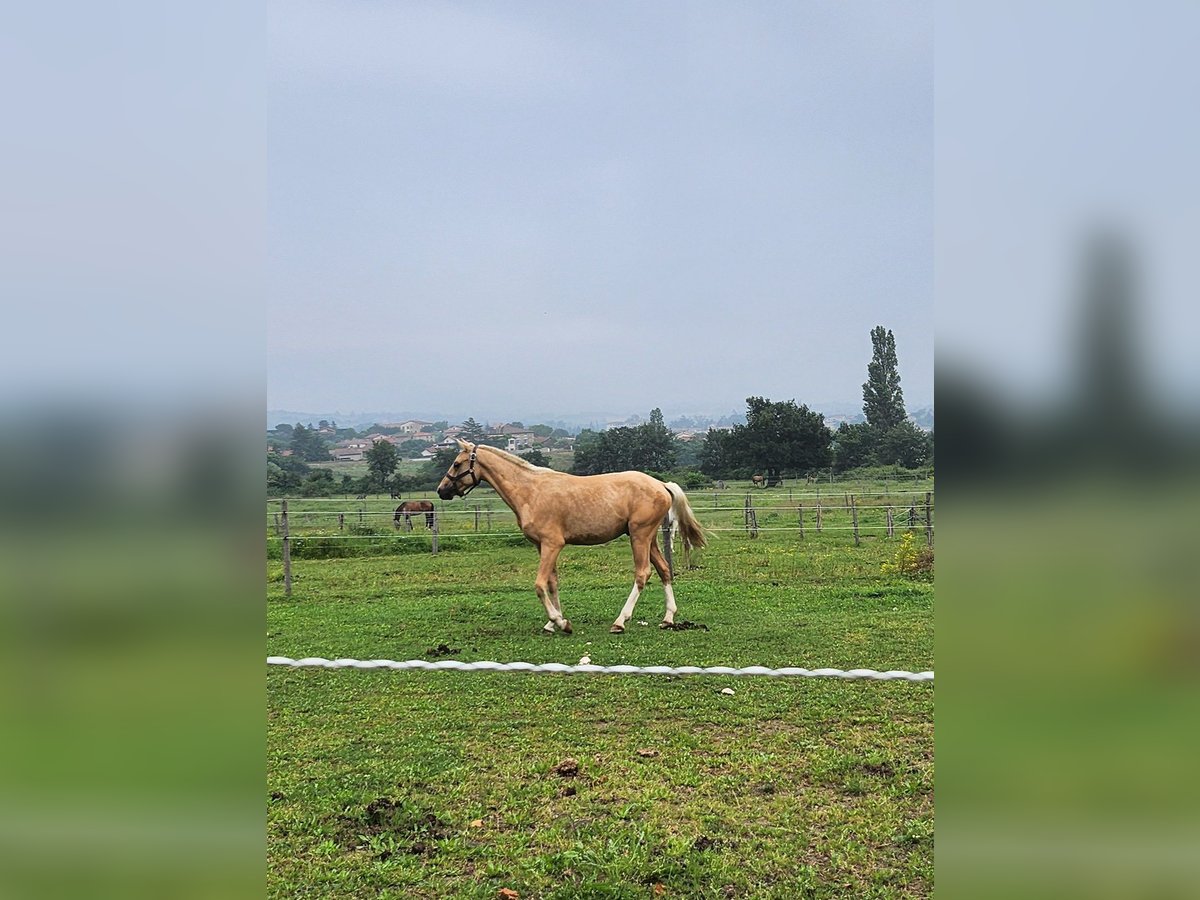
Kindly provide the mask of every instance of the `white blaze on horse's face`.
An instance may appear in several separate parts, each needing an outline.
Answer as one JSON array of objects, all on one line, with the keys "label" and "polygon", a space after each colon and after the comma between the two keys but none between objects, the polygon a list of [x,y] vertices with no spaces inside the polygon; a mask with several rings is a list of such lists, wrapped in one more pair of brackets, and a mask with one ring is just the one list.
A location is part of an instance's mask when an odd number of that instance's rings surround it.
[{"label": "white blaze on horse's face", "polygon": [[461,449],[445,475],[438,485],[436,490],[439,497],[444,500],[449,500],[462,495],[477,482],[474,475],[468,475],[471,468],[470,456],[475,447],[460,440],[458,443]]}]

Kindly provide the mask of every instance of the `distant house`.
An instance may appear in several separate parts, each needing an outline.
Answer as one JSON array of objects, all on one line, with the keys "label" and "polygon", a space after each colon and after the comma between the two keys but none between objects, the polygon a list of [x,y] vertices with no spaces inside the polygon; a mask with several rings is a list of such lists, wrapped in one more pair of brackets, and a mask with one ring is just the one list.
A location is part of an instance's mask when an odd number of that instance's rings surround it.
[{"label": "distant house", "polygon": [[339,441],[330,452],[335,461],[362,461],[365,457],[365,452],[371,448],[372,442],[364,437]]},{"label": "distant house", "polygon": [[409,435],[403,434],[398,435],[392,434],[372,433],[362,440],[368,441],[366,449],[369,449],[375,442],[382,441],[388,442],[394,446],[398,445],[409,439]]},{"label": "distant house", "polygon": [[400,423],[385,423],[382,427],[395,430],[401,434],[408,435],[413,435],[426,430],[432,425],[432,423],[416,420],[408,420]]}]

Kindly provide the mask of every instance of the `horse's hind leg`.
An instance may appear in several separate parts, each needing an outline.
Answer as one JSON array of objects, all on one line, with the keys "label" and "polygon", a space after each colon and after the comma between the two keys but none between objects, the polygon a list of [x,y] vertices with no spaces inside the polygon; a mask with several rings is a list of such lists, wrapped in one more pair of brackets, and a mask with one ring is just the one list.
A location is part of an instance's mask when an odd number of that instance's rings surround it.
[{"label": "horse's hind leg", "polygon": [[665,594],[665,612],[663,621],[660,627],[672,625],[677,608],[673,592],[672,572],[656,540],[652,540],[650,546],[650,561],[662,581]]},{"label": "horse's hind leg", "polygon": [[651,566],[650,561],[650,549],[654,542],[654,527],[646,533],[640,532],[630,534],[633,553],[635,574],[634,584],[625,604],[611,628],[610,633],[618,634],[623,633],[625,625],[632,617],[638,599],[648,579]]}]

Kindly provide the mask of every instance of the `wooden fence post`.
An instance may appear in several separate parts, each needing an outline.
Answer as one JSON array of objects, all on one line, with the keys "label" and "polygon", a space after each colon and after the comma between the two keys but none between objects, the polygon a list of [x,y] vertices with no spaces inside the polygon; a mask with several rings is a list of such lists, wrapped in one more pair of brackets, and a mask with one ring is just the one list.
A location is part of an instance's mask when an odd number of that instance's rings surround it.
[{"label": "wooden fence post", "polygon": [[804,539],[804,530],[803,503],[799,502],[797,509],[798,513],[799,533],[800,538]]},{"label": "wooden fence post", "polygon": [[886,509],[887,537],[894,537],[894,518],[893,507],[889,505]]},{"label": "wooden fence post", "polygon": [[747,530],[749,530],[750,520],[750,513],[752,506],[752,501],[750,495],[747,494],[744,501],[744,525]]},{"label": "wooden fence post", "polygon": [[338,519],[339,531],[344,531],[344,513],[338,513]]},{"label": "wooden fence post", "polygon": [[910,503],[910,508],[908,514],[908,527],[911,528],[915,527],[917,522],[917,516],[915,503]]},{"label": "wooden fence post", "polygon": [[856,501],[853,495],[849,495],[849,506],[852,518],[853,534],[855,546],[860,546],[860,541],[858,525],[858,517]]},{"label": "wooden fence post", "polygon": [[281,534],[280,516],[277,512],[274,516],[274,529],[277,536]]},{"label": "wooden fence post", "polygon": [[931,513],[931,492],[925,492],[925,526],[927,542],[927,546],[932,548],[934,543],[933,538],[933,533]]},{"label": "wooden fence post", "polygon": [[284,576],[284,586],[285,596],[290,597],[292,593],[292,581],[289,526],[288,519],[288,502],[285,498],[281,503],[282,552]]},{"label": "wooden fence post", "polygon": [[440,517],[435,509],[433,514],[432,527],[431,532],[432,552],[435,556],[438,552],[438,546],[439,524]]},{"label": "wooden fence post", "polygon": [[673,555],[673,542],[671,534],[670,521],[669,516],[664,518],[662,523],[663,549],[669,572],[674,574]]},{"label": "wooden fence post", "polygon": [[818,487],[816,502],[815,522],[818,533],[822,533],[823,523],[823,512],[820,497],[820,491]]},{"label": "wooden fence post", "polygon": [[756,513],[750,495],[747,495],[745,502],[745,524],[751,538],[757,538],[758,534],[758,530]]}]

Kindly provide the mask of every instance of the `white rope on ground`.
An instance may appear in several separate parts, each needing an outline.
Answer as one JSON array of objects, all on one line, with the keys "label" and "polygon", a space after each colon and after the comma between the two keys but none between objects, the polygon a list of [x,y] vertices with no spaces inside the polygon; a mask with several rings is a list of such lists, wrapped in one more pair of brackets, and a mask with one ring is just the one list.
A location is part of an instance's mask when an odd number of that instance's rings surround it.
[{"label": "white rope on ground", "polygon": [[933,682],[935,672],[879,671],[868,669],[843,670],[831,668],[809,669],[790,667],[775,669],[759,666],[736,668],[722,666],[706,667],[686,666],[574,665],[556,663],[534,664],[526,662],[501,663],[492,661],[463,662],[455,660],[432,661],[420,660],[395,661],[383,659],[367,660],[309,657],[298,659],[269,655],[266,664],[294,667],[343,668],[442,671],[514,671],[538,673],[577,674],[714,675],[739,677],[747,676],[831,678],[850,680]]}]

